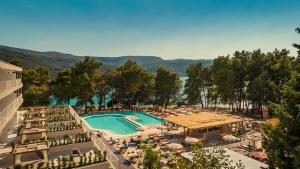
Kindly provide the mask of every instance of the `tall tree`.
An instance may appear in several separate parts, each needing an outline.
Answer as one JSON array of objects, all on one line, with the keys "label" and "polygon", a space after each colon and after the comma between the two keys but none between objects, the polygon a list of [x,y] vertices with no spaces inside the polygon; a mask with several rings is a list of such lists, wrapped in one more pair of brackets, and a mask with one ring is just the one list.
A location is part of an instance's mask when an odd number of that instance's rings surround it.
[{"label": "tall tree", "polygon": [[72,74],[71,69],[67,69],[59,72],[56,79],[52,82],[52,90],[53,94],[59,103],[65,104],[65,103],[69,104],[70,99],[76,96],[75,94],[76,92],[72,90],[73,87],[71,83],[71,76]]},{"label": "tall tree", "polygon": [[212,73],[213,83],[214,83],[216,87],[216,91],[219,97],[221,102],[225,104],[229,104],[233,111],[234,95],[233,96],[234,88],[234,84],[232,67],[232,63],[229,56],[221,56],[215,59],[214,59],[212,67]]},{"label": "tall tree", "polygon": [[49,84],[51,77],[49,71],[44,68],[40,67],[38,68],[34,68],[24,69],[22,78],[23,84],[23,93],[24,101],[23,105],[25,106],[40,105],[47,105],[49,102],[49,98],[51,94],[50,92],[50,88]]},{"label": "tall tree", "polygon": [[283,169],[288,168],[295,169],[299,169],[300,163],[300,100],[300,75],[298,71],[297,73],[293,73],[293,75],[290,81],[284,85],[283,95],[284,99],[282,104],[271,104],[271,108],[272,108],[274,112],[274,116],[279,120],[279,124],[273,126],[269,124],[263,127],[264,144],[263,144],[266,151],[270,160],[269,162],[270,168],[278,168]]},{"label": "tall tree", "polygon": [[175,73],[168,70],[164,68],[160,68],[156,71],[155,82],[155,92],[156,104],[164,107],[167,108],[171,101],[175,101],[175,100],[180,88],[180,83],[179,76]]},{"label": "tall tree", "polygon": [[204,95],[205,94],[204,81],[205,76],[204,75],[204,69],[201,63],[197,64],[193,64],[189,65],[186,72],[187,74],[188,79],[186,81],[184,93],[185,93],[187,97],[186,97],[188,104],[196,104],[200,103],[203,108],[204,106],[204,102],[202,98]]},{"label": "tall tree", "polygon": [[232,71],[233,79],[232,77],[233,83],[233,94],[235,98],[234,100],[236,104],[236,108],[237,112],[241,112],[243,111],[245,106],[247,107],[246,104],[248,103],[245,101],[246,97],[246,88],[247,68],[247,64],[249,59],[250,53],[251,52],[243,51],[241,52],[237,51],[233,54],[232,63]]},{"label": "tall tree", "polygon": [[95,94],[96,86],[96,78],[99,76],[101,63],[96,61],[94,58],[87,57],[82,61],[80,61],[76,62],[75,67],[71,69],[72,74],[71,83],[73,87],[72,90],[76,91],[78,99],[78,104],[83,104],[85,108],[85,114],[87,111],[88,103],[91,105],[95,104],[94,103],[92,99],[92,98]]},{"label": "tall tree", "polygon": [[[293,46],[298,50],[297,53],[298,51],[298,56],[300,56],[300,44],[298,44],[294,43]],[[300,34],[300,27],[299,27],[294,30],[299,34]]]},{"label": "tall tree", "polygon": [[[274,111],[274,117],[278,120],[278,124],[266,124],[263,128],[263,145],[268,155],[269,159],[269,168],[273,169],[277,168],[282,169],[288,168],[293,169],[300,169],[300,102],[300,70],[296,68],[300,68],[300,63],[298,59],[294,60],[292,64],[295,69],[290,70],[290,65],[285,58],[281,58],[275,68],[277,68],[275,72],[280,76],[273,80],[283,86],[280,91],[281,97],[282,95],[280,102],[272,103],[269,107]],[[299,28],[295,29],[300,32]],[[289,77],[285,77],[287,73]],[[294,45],[296,47],[300,46]]]},{"label": "tall tree", "polygon": [[116,69],[115,77],[114,81],[115,97],[117,97],[120,103],[122,103],[128,106],[131,105],[137,104],[137,103],[141,104],[148,100],[151,94],[153,86],[153,76],[142,68],[135,62],[130,60],[128,60],[128,61]]},{"label": "tall tree", "polygon": [[265,54],[260,51],[262,50],[256,50],[252,52],[248,61],[247,67],[247,71],[246,82],[247,82],[246,95],[247,100],[252,106],[252,111],[257,112],[261,112],[263,108],[263,106],[267,103],[266,96],[267,89],[266,84],[267,78],[268,78],[264,72],[264,68],[266,64]]},{"label": "tall tree", "polygon": [[96,78],[96,94],[98,101],[98,109],[100,110],[102,106],[105,106],[105,101],[106,101],[105,99],[107,95],[108,95],[110,91],[110,87],[108,83],[108,79],[107,74],[108,76],[107,72],[105,73],[104,74],[97,77]]}]

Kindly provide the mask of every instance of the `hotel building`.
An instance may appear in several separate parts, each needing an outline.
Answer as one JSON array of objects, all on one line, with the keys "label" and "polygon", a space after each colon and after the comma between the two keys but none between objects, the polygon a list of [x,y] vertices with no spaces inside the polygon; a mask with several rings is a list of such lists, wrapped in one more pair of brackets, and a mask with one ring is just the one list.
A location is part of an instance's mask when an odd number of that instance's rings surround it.
[{"label": "hotel building", "polygon": [[23,101],[22,94],[22,87],[23,85],[21,80],[22,74],[22,68],[13,65],[2,61],[0,59],[0,144],[5,143],[7,142],[8,136],[8,131],[13,130],[14,126],[17,122],[17,113],[16,113],[18,109],[21,105]]}]

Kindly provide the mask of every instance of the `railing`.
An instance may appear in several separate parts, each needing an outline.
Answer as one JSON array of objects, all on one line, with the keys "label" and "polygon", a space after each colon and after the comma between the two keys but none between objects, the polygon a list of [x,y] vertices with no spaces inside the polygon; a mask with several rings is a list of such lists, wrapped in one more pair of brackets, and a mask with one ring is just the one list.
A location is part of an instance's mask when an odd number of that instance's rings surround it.
[{"label": "railing", "polygon": [[0,93],[4,91],[6,91],[17,86],[21,85],[22,83],[21,79],[11,79],[13,80],[0,81]]},{"label": "railing", "polygon": [[91,133],[91,137],[93,142],[96,146],[96,147],[102,151],[106,151],[107,152],[106,156],[108,161],[114,169],[119,169],[119,160],[111,150],[89,127],[83,119],[83,118],[79,116],[71,106],[69,106],[69,107],[71,114],[73,114],[76,120],[82,124],[82,127],[85,132],[87,132]]},{"label": "railing", "polygon": [[76,168],[78,169],[108,169],[110,165],[110,163],[109,162],[105,162],[103,163],[96,164],[80,167]]},{"label": "railing", "polygon": [[2,127],[1,125],[4,124],[4,120],[8,120],[12,119],[9,117],[14,115],[13,114],[16,112],[23,102],[22,94],[20,95],[15,99],[11,101],[8,105],[1,110],[0,111],[0,128]]}]

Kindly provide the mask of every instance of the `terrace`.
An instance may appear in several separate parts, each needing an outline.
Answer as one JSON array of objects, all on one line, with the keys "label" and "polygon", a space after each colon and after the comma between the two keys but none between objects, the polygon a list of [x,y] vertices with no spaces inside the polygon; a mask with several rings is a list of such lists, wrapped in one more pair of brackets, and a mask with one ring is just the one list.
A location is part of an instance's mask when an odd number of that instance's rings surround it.
[{"label": "terrace", "polygon": [[94,167],[110,168],[111,164],[106,159],[106,152],[101,149],[98,149],[94,144],[89,133],[84,131],[81,124],[75,120],[73,114],[71,114],[69,109],[64,107],[30,107],[24,115],[23,125],[20,126],[20,130],[17,139],[13,140],[16,144],[13,148],[13,153],[0,155],[0,168],[14,166],[22,165],[22,167],[40,168],[43,167],[52,168],[57,167],[59,168],[64,167],[75,168],[90,165]]},{"label": "terrace", "polygon": [[241,126],[243,121],[241,119],[232,117],[233,116],[227,116],[215,113],[207,112],[200,112],[200,113],[181,116],[169,116],[165,118],[164,119],[168,121],[168,122],[177,126],[181,126],[184,130],[184,134],[187,136],[200,137],[205,140],[206,140],[213,137],[219,137],[223,134],[232,132],[233,126],[237,126],[238,129]]},{"label": "terrace", "polygon": [[[24,145],[19,145],[15,146],[14,150],[13,151],[15,162],[15,166],[18,165],[24,165],[25,163],[20,161],[23,154],[34,152],[41,152],[43,156],[43,160],[44,162],[48,162],[48,152],[49,148],[47,144],[47,142],[41,142],[37,143],[33,143]],[[26,161],[26,163],[32,163],[34,161]],[[37,162],[36,160],[35,162]]]}]

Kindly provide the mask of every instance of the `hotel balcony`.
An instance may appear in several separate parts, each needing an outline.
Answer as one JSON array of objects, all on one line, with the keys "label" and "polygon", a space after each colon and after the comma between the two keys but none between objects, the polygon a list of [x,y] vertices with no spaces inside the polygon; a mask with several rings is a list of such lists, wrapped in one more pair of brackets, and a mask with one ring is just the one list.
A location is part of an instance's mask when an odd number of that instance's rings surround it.
[{"label": "hotel balcony", "polygon": [[2,139],[7,137],[7,130],[11,129],[15,124],[17,117],[16,113],[18,109],[21,105],[23,103],[23,99],[22,94],[12,93],[14,94],[12,94],[1,100],[0,105],[0,142],[1,142],[6,139]]},{"label": "hotel balcony", "polygon": [[23,85],[21,79],[11,79],[13,80],[0,81],[0,100],[4,98],[12,93],[17,90],[23,87]]},{"label": "hotel balcony", "polygon": [[22,68],[13,65],[2,61],[0,61],[0,143],[5,143],[7,138],[7,132],[12,129],[15,124],[17,118],[16,117],[17,111],[23,102],[22,93],[22,89],[23,85],[21,80],[22,74]]}]

